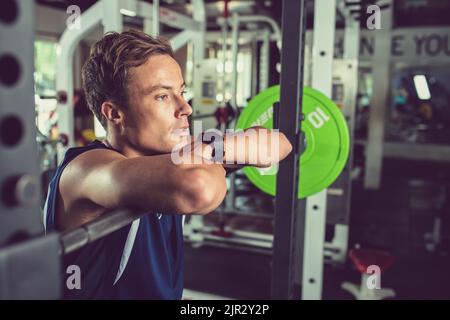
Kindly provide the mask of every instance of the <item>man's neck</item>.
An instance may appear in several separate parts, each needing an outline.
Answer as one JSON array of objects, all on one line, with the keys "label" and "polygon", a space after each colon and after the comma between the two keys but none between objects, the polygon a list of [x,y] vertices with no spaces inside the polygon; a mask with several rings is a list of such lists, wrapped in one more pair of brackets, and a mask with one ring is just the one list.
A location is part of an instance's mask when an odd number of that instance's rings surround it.
[{"label": "man's neck", "polygon": [[103,141],[104,144],[109,147],[114,149],[128,158],[131,158],[138,157],[146,155],[136,149],[111,135],[107,135],[107,136]]}]

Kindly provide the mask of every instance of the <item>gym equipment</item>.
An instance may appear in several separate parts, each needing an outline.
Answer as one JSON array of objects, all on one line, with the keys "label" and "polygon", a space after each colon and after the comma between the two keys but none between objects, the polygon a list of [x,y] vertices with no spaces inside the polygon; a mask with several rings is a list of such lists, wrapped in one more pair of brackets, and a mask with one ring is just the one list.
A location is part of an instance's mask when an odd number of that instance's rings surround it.
[{"label": "gym equipment", "polygon": [[220,61],[216,59],[205,59],[195,63],[194,70],[194,74],[195,82],[193,82],[193,90],[194,96],[192,102],[193,112],[192,117],[192,121],[200,120],[202,123],[202,129],[205,130],[217,127],[217,121],[214,114],[216,110],[220,105],[220,104],[216,98],[218,91],[218,87],[220,75],[217,71],[217,67]]},{"label": "gym equipment", "polygon": [[121,228],[144,216],[146,213],[140,213],[122,209],[112,210],[110,213],[104,215],[79,227],[62,233],[53,233],[59,236],[58,237],[60,245],[59,249],[61,254],[67,254],[72,252],[107,235],[108,235]]},{"label": "gym equipment", "polygon": [[[391,253],[385,251],[369,249],[360,249],[352,249],[349,254],[349,256],[357,270],[361,273],[361,283],[358,285],[348,282],[344,282],[341,284],[341,288],[349,292],[358,300],[380,300],[388,298],[392,298],[396,296],[395,290],[388,288],[381,288],[381,278],[382,273],[394,264],[395,258]],[[374,284],[379,285],[373,287]]]},{"label": "gym equipment", "polygon": [[[58,238],[53,236],[36,238],[42,231],[40,204],[41,187],[38,178],[40,173],[38,149],[36,143],[36,124],[34,103],[33,54],[33,41],[35,33],[33,20],[35,5],[33,1],[7,1],[2,9],[0,24],[0,92],[0,180],[2,196],[0,203],[0,299],[54,299],[59,297],[60,285],[60,260],[57,252]],[[19,36],[22,41],[16,41]]]},{"label": "gym equipment", "polygon": [[[304,120],[302,124],[302,130],[306,139],[306,147],[300,158],[301,173],[299,183],[298,199],[305,198],[327,188],[335,181],[344,168],[349,155],[350,141],[346,120],[337,106],[328,98],[320,92],[305,86],[303,100]],[[236,125],[236,129],[245,129],[255,125],[259,125],[269,129],[273,128],[273,105],[280,100],[280,86],[276,85],[265,90],[253,98],[241,114]],[[276,175],[263,172],[253,167],[247,167],[242,170],[252,183],[264,192],[274,196],[276,192]]]}]

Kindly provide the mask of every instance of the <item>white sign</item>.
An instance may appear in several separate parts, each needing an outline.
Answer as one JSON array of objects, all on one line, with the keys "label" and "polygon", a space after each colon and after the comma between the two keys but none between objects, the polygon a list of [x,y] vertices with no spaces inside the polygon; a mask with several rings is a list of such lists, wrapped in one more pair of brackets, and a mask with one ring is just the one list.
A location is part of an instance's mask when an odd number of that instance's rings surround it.
[{"label": "white sign", "polygon": [[[446,27],[440,28],[413,28],[393,29],[392,31],[382,30],[361,30],[360,45],[360,61],[370,61],[373,57],[377,43],[377,38],[386,36],[390,37],[390,48],[386,48],[390,53],[392,61],[399,62],[416,62],[425,64],[430,63],[435,63],[450,64],[450,28]],[[344,30],[337,30],[335,37],[335,57],[341,58],[343,54],[344,42]],[[312,38],[312,32],[308,31],[306,37],[306,42],[311,48]]]}]

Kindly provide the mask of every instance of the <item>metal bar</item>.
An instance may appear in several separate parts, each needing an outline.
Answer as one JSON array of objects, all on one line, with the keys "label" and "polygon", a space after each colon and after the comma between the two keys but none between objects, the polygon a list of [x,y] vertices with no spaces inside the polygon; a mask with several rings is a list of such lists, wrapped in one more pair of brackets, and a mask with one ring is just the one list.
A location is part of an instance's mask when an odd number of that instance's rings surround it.
[{"label": "metal bar", "polygon": [[269,82],[269,64],[270,56],[269,58],[270,53],[269,48],[270,50],[270,34],[268,30],[264,29],[265,30],[261,33],[263,34],[263,38],[262,45],[260,51],[260,62],[259,66],[260,70],[259,79],[259,91],[257,92],[261,92],[268,88]]},{"label": "metal bar", "polygon": [[[272,248],[267,247],[263,241],[254,241],[254,243],[250,244],[244,241],[227,242],[223,242],[221,237],[217,237],[216,239],[209,238],[208,235],[200,244],[200,246],[211,246],[242,251],[249,252],[257,253],[267,255],[273,255]],[[336,261],[340,254],[340,249],[329,246],[326,246],[324,253],[324,262],[333,265]],[[195,248],[199,248],[199,243],[195,241],[192,241],[189,237],[185,237],[185,242],[191,244]]]},{"label": "metal bar", "polygon": [[[263,41],[264,37],[259,30],[257,31],[240,30],[240,38],[241,44],[247,44],[252,42],[253,41]],[[221,31],[209,31],[205,34],[206,40],[206,42],[217,42],[217,41],[221,36]],[[272,42],[279,42],[280,39],[273,33],[270,33],[269,40]],[[230,22],[227,24],[230,25]]]},{"label": "metal bar", "polygon": [[[159,17],[160,23],[181,30],[202,31],[202,24],[197,20],[169,9],[165,7],[160,7],[159,10],[160,15]],[[136,13],[139,17],[146,19],[151,20],[153,25],[153,19],[154,5],[147,2],[142,1],[138,1],[138,9]]]},{"label": "metal bar", "polygon": [[385,124],[385,115],[388,103],[387,102],[389,91],[390,67],[390,54],[392,19],[392,10],[391,8],[384,11],[381,15],[381,30],[371,30],[375,37],[376,44],[373,57],[372,73],[373,75],[373,92],[371,104],[369,112],[368,137],[368,142],[366,150],[364,185],[366,188],[379,189],[381,182],[381,176],[383,153],[383,147]]},{"label": "metal bar", "polygon": [[[234,237],[249,238],[259,240],[272,243],[273,241],[273,235],[271,234],[264,233],[253,231],[248,231],[236,229],[230,227],[226,227],[225,230],[228,232],[232,233]],[[217,230],[217,226],[203,226],[202,229],[197,230],[200,232],[206,233],[210,233]]]},{"label": "metal bar", "polygon": [[[66,100],[59,100],[57,105],[58,115],[58,129],[61,134],[67,135],[69,143],[68,147],[75,145],[74,138],[74,127],[73,90],[73,68],[72,70],[74,50],[82,38],[90,31],[102,22],[103,8],[103,2],[97,2],[84,13],[81,15],[81,29],[75,28],[66,29],[62,35],[59,42],[60,49],[60,55],[57,60],[56,71],[56,91],[66,93]],[[58,161],[63,159],[67,147],[60,145],[58,147]]]},{"label": "metal bar", "polygon": [[152,35],[154,36],[158,36],[160,33],[160,15],[159,13],[160,9],[159,0],[153,0],[153,19],[152,31]]},{"label": "metal bar", "polygon": [[281,49],[281,31],[279,26],[275,20],[267,16],[257,15],[248,15],[244,16],[238,16],[238,23],[260,22],[264,22],[269,24],[272,28],[275,39],[276,39],[278,48]]},{"label": "metal bar", "polygon": [[259,239],[253,239],[238,237],[230,237],[230,238],[218,236],[213,234],[208,233],[204,235],[205,240],[212,240],[219,241],[225,243],[241,244],[251,246],[269,249],[273,248],[272,247],[271,243],[266,241],[263,241]]},{"label": "metal bar", "polygon": [[280,106],[279,102],[276,102],[273,106],[273,128],[275,129],[279,129],[279,118]]},{"label": "metal bar", "polygon": [[173,50],[175,52],[185,45],[190,41],[194,39],[196,33],[190,30],[184,30],[174,36],[169,40]]},{"label": "metal bar", "polygon": [[268,214],[260,212],[246,212],[238,210],[234,210],[232,211],[224,211],[223,213],[226,215],[240,216],[247,217],[251,217],[265,219],[272,219],[274,218],[273,214]]},{"label": "metal bar", "polygon": [[[239,18],[237,13],[233,13],[231,20],[232,29],[231,33],[232,47],[232,67],[231,92],[231,103],[233,108],[237,108],[236,93],[237,95],[237,63],[238,59],[239,41]],[[225,66],[224,71],[225,73]]]},{"label": "metal bar", "polygon": [[61,246],[61,253],[66,254],[74,251],[82,247],[87,244],[112,233],[113,232],[131,223],[135,220],[147,214],[148,213],[136,213],[129,210],[116,210],[104,215],[99,218],[80,227],[62,234],[60,238]]},{"label": "metal bar", "polygon": [[[191,0],[192,2],[193,11],[192,13],[194,21],[199,25],[196,31],[196,35],[193,40],[194,46],[194,65],[202,61],[205,57],[205,45],[206,25],[207,17],[206,12],[205,5],[203,0]],[[195,78],[195,72],[194,74],[194,80]]]},{"label": "metal bar", "polygon": [[[358,82],[358,66],[360,38],[360,24],[349,15],[345,15],[345,24],[343,61],[337,66],[345,70],[336,72],[337,65],[333,73],[344,74],[342,81],[345,81],[344,90],[343,113],[347,120],[350,136],[350,141],[354,141],[355,116]],[[341,249],[334,255],[334,259],[338,262],[345,263],[347,257],[349,234],[349,220],[351,205],[352,183],[351,178],[351,174],[353,159],[353,147],[351,146],[348,162],[340,177],[333,186],[342,187],[343,194],[333,197],[338,202],[333,204],[331,195],[328,191],[328,204],[342,209],[343,220],[334,226],[334,236],[331,243]]]},{"label": "metal bar", "polygon": [[[238,76],[237,67],[239,44],[239,17],[237,13],[233,13],[231,20],[232,29],[231,32],[231,37],[232,45],[231,43],[232,61],[231,89],[231,104],[234,109],[238,108],[237,107],[237,86]],[[235,210],[235,174],[234,172],[229,175],[229,181],[228,192],[225,200],[226,204],[226,210]],[[225,64],[223,67],[223,71],[225,74]]]},{"label": "metal bar", "polygon": [[226,76],[225,67],[227,59],[227,48],[228,48],[227,44],[228,30],[227,17],[226,17],[218,19],[221,28],[222,52],[222,74],[221,78],[222,84],[222,90],[223,102],[225,102],[226,90]]},{"label": "metal bar", "polygon": [[[152,34],[152,28],[153,28],[152,24],[152,19],[147,18],[143,18],[143,32],[145,32],[147,34]],[[184,32],[186,32],[185,30]]]},{"label": "metal bar", "polygon": [[[346,23],[344,35],[344,46],[343,59],[350,59],[358,61],[359,60],[360,40],[360,29],[359,22],[354,20],[350,17],[346,19]],[[357,71],[353,72],[357,74]]]},{"label": "metal bar", "polygon": [[[226,249],[236,250],[248,252],[257,253],[267,255],[272,255],[272,251],[268,249],[265,249],[256,247],[248,246],[244,246],[241,244],[228,243],[224,243],[210,239],[205,239],[201,244],[201,246],[209,246],[221,248]],[[190,241],[189,241],[194,248],[197,248],[197,243]]]},{"label": "metal bar", "polygon": [[[281,84],[279,126],[280,131],[284,133],[296,150],[289,155],[280,165],[277,177],[277,190],[282,191],[276,193],[275,212],[274,247],[271,290],[271,298],[276,299],[292,299],[294,286],[293,275],[293,264],[294,230],[298,180],[298,159],[303,147],[303,142],[297,143],[298,136],[300,131],[299,121],[302,110],[303,78],[304,36],[306,28],[305,23],[306,17],[304,0],[284,0],[282,12],[282,29],[283,49],[281,55]],[[304,219],[305,215],[300,215],[297,219]]]},{"label": "metal bar", "polygon": [[[250,243],[244,241],[246,240],[252,240],[251,245],[256,247],[263,248],[268,248],[272,249],[273,245],[273,235],[254,231],[246,231],[227,228],[226,231],[230,232],[234,235],[231,237],[225,237],[216,235],[212,235],[211,232],[217,230],[217,227],[209,226],[203,226],[195,230],[195,234],[201,234],[203,239],[200,244],[204,244],[206,240],[214,238],[215,241],[220,242],[223,240],[223,242],[230,242],[229,239],[234,239],[233,242],[240,242],[243,244],[250,245]],[[324,245],[324,257],[328,256],[333,258],[333,261],[337,259],[342,250],[342,246],[340,243],[336,243],[326,242]],[[198,241],[191,239],[189,231],[184,232],[185,241],[188,241],[192,243],[198,243]]]},{"label": "metal bar", "polygon": [[252,72],[251,81],[251,97],[255,97],[258,92],[258,85],[259,87],[258,78],[258,42],[255,38],[251,41],[252,59],[252,63],[251,68]]},{"label": "metal bar", "polygon": [[121,2],[123,1],[117,0],[102,0],[102,20],[103,30],[105,33],[111,31],[118,32],[122,32],[123,26],[123,18],[121,12]]},{"label": "metal bar", "polygon": [[[302,299],[309,299],[320,300],[322,295],[323,265],[326,219],[327,190],[326,189],[310,197],[306,201],[306,218],[304,250],[303,255],[302,286]],[[335,16],[336,12],[336,0],[316,0],[314,3],[314,27],[312,63],[312,87],[319,90],[327,96],[331,98],[332,90],[332,65],[334,53]],[[322,21],[328,21],[324,24]]]}]

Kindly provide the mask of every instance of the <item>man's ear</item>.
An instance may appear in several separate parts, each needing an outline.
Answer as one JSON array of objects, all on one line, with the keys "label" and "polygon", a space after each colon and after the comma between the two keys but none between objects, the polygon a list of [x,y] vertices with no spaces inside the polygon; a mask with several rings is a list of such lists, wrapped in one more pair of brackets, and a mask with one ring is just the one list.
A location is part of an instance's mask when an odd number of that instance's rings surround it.
[{"label": "man's ear", "polygon": [[113,103],[108,101],[106,101],[102,103],[101,108],[101,112],[104,117],[113,124],[115,125],[119,125],[123,123],[123,114],[116,104]]}]

